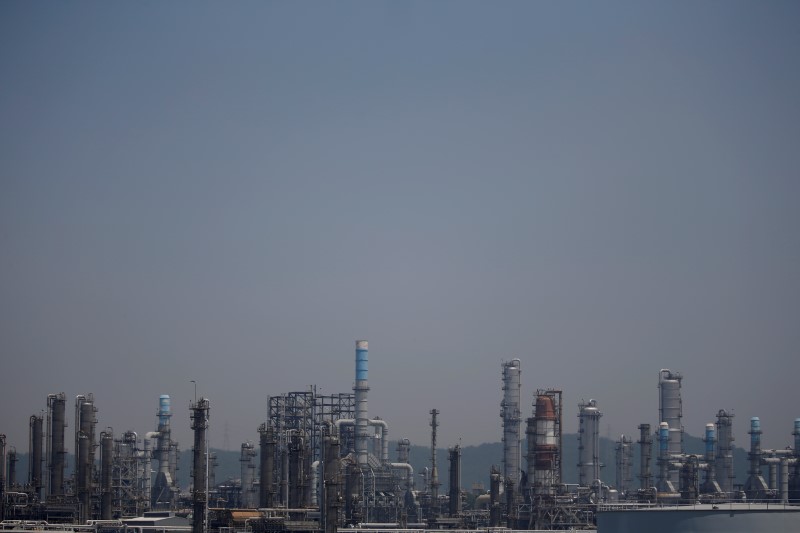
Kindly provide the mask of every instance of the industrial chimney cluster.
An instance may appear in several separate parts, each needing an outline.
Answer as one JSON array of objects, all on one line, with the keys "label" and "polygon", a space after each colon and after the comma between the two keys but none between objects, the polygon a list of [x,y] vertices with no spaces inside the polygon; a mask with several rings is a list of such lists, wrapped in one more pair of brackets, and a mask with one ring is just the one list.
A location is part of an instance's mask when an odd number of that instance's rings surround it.
[{"label": "industrial chimney cluster", "polygon": [[[416,474],[409,461],[410,440],[396,440],[396,460],[390,459],[389,423],[369,412],[368,342],[360,339],[355,343],[355,380],[351,391],[327,395],[318,394],[316,388],[268,396],[266,421],[258,427],[258,446],[249,440],[241,445],[239,479],[215,483],[216,456],[208,447],[210,400],[194,398],[187,417],[194,433],[190,482],[184,490],[178,482],[179,446],[172,438],[173,411],[169,395],[159,396],[155,430],[141,435],[129,430],[116,437],[110,427],[97,434],[98,412],[92,394],[76,396],[74,410],[74,469],[67,476],[67,399],[64,393],[48,395],[46,414],[30,416],[27,481],[17,474],[17,450],[0,434],[0,518],[7,520],[100,525],[109,532],[143,527],[141,521],[158,514],[188,521],[182,530],[196,532],[244,530],[265,532],[300,531],[333,533],[341,527],[457,529],[495,528],[526,529],[592,529],[599,505],[755,501],[786,503],[800,500],[800,418],[794,422],[794,445],[778,450],[762,448],[759,417],[750,419],[749,471],[745,483],[737,485],[733,467],[733,414],[722,409],[704,429],[705,452],[699,455],[685,452],[680,374],[664,368],[658,375],[658,424],[640,423],[638,439],[622,434],[614,445],[615,480],[604,474],[600,435],[601,406],[595,398],[578,404],[577,484],[564,481],[563,392],[558,389],[537,389],[525,409],[521,393],[521,360],[502,362],[502,468],[488,470],[489,490],[469,493],[461,488],[462,449],[458,444],[447,449],[447,474],[440,475],[437,454],[438,409],[430,409],[430,456],[428,465]],[[635,444],[638,448],[638,486],[634,482]],[[440,491],[442,477],[448,481],[447,490]]]}]

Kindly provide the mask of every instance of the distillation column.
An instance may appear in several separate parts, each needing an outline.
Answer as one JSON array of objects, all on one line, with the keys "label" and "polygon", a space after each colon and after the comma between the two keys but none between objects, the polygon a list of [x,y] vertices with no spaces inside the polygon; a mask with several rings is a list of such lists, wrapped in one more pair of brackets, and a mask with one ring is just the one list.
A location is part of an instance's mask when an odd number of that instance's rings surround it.
[{"label": "distillation column", "polygon": [[112,474],[113,452],[113,432],[101,432],[100,436],[101,464],[100,476],[101,500],[101,520],[112,520]]},{"label": "distillation column", "polygon": [[529,419],[527,432],[529,453],[528,458],[529,467],[528,482],[532,484],[534,497],[553,496],[561,478],[560,467],[560,408],[560,391],[543,391],[539,390],[534,401],[534,417]]},{"label": "distillation column", "polygon": [[28,480],[34,494],[35,500],[41,500],[43,483],[42,469],[43,459],[43,416],[31,415],[30,420],[29,443],[29,473]]},{"label": "distillation column", "polygon": [[339,521],[339,512],[341,496],[340,491],[340,442],[338,436],[334,435],[327,435],[324,440],[325,444],[324,465],[324,533],[336,533]]},{"label": "distillation column", "polygon": [[192,533],[204,533],[204,527],[206,523],[207,499],[207,441],[206,434],[208,426],[210,404],[208,399],[202,398],[191,405],[191,428],[194,432],[193,463],[193,514]]},{"label": "distillation column", "polygon": [[259,506],[262,508],[269,508],[273,506],[274,488],[274,471],[275,443],[274,429],[266,424],[262,424],[259,428],[260,438],[260,475],[259,498]]},{"label": "distillation column", "polygon": [[599,455],[599,420],[602,414],[597,407],[597,401],[591,398],[588,403],[580,402],[579,407],[579,461],[578,465],[579,471],[579,486],[589,487],[593,482],[600,479],[600,470],[601,466]]},{"label": "distillation column", "polygon": [[249,509],[256,508],[255,487],[255,465],[253,460],[256,455],[253,442],[247,441],[241,445],[240,461],[241,465],[241,507]]},{"label": "distillation column", "polygon": [[716,479],[720,485],[721,492],[725,493],[732,498],[733,484],[735,476],[733,466],[733,444],[734,439],[732,426],[734,415],[722,409],[718,411],[716,424],[717,434],[717,445],[715,466],[716,472]]},{"label": "distillation column", "polygon": [[624,495],[628,494],[631,489],[632,478],[631,473],[633,456],[632,439],[622,434],[616,444],[615,450],[616,454],[616,487],[620,494]]},{"label": "distillation column", "polygon": [[461,449],[458,444],[448,450],[449,454],[449,513],[450,517],[456,517],[460,516],[462,510],[461,495]]},{"label": "distillation column", "polygon": [[64,495],[64,477],[66,458],[65,442],[66,414],[66,397],[63,392],[58,394],[50,394],[47,399],[48,411],[47,419],[48,427],[47,431],[48,445],[48,453],[47,458],[49,478],[48,489],[48,500]]},{"label": "distillation column", "polygon": [[[667,451],[668,456],[683,454],[682,403],[680,389],[681,389],[682,375],[663,368],[659,373],[659,422],[667,422],[669,429],[669,435]],[[678,483],[679,473],[676,469],[668,472],[669,480],[674,485]]]},{"label": "distillation column", "polygon": [[640,446],[640,489],[645,490],[650,489],[652,485],[652,473],[651,469],[652,447],[652,436],[650,433],[650,424],[641,424],[637,427],[640,431],[640,438],[638,442]]},{"label": "distillation column", "polygon": [[503,473],[507,492],[516,490],[519,486],[520,474],[520,453],[521,389],[520,375],[521,371],[519,358],[502,364],[503,398],[501,404],[501,413],[503,428]]},{"label": "distillation column", "polygon": [[96,412],[92,394],[76,396],[76,448],[77,452],[76,465],[76,491],[79,503],[79,521],[84,522],[92,517],[91,497],[93,490],[94,449],[96,418]]}]

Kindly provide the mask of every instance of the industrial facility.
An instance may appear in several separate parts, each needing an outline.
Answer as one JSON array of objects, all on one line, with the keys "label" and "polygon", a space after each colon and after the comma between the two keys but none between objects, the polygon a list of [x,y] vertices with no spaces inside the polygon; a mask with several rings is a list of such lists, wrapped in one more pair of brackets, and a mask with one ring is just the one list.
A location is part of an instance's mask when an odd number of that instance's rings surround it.
[{"label": "industrial facility", "polygon": [[[368,342],[360,339],[355,343],[355,380],[351,391],[322,395],[314,388],[268,396],[264,422],[257,429],[258,440],[241,443],[240,478],[217,483],[214,472],[216,457],[208,447],[211,401],[196,397],[188,412],[174,418],[169,394],[159,396],[154,431],[114,433],[110,428],[97,434],[98,413],[93,394],[76,395],[74,402],[74,470],[67,476],[67,396],[63,393],[47,395],[45,414],[30,416],[27,478],[17,471],[17,449],[0,436],[0,518],[5,529],[26,529],[26,524],[109,531],[182,531],[191,533],[245,531],[269,532],[298,531],[334,533],[338,529],[480,529],[536,530],[595,529],[601,513],[666,506],[762,502],[794,509],[800,501],[800,419],[794,420],[792,444],[782,449],[763,449],[759,417],[751,417],[748,478],[737,481],[733,468],[733,413],[720,409],[704,429],[705,453],[693,454],[685,452],[681,390],[684,376],[667,369],[658,371],[658,422],[638,424],[639,436],[621,435],[614,446],[615,468],[603,464],[600,443],[601,402],[592,398],[578,403],[577,484],[564,481],[563,390],[537,389],[528,402],[521,397],[522,364],[519,358],[501,364],[502,458],[485,473],[490,490],[469,495],[461,486],[462,446],[449,446],[446,465],[437,465],[439,410],[430,409],[430,458],[423,470],[416,472],[409,461],[410,439],[390,440],[389,422],[369,412]],[[188,422],[193,431],[192,468],[183,486],[178,479],[179,444],[172,439],[171,424]],[[447,468],[447,490],[441,490],[440,468]],[[638,453],[639,472],[634,472],[634,456]]]}]

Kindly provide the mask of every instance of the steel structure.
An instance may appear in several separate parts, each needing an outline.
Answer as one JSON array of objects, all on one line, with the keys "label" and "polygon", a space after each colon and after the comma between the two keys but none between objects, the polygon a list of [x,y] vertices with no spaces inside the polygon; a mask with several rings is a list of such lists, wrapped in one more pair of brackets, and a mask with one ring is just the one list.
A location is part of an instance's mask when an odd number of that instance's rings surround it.
[{"label": "steel structure", "polygon": [[150,508],[150,465],[151,459],[149,449],[145,451],[138,448],[138,435],[132,431],[126,431],[120,438],[114,439],[113,450],[113,458],[111,478],[112,490],[112,515],[118,517],[133,517],[140,516]]}]

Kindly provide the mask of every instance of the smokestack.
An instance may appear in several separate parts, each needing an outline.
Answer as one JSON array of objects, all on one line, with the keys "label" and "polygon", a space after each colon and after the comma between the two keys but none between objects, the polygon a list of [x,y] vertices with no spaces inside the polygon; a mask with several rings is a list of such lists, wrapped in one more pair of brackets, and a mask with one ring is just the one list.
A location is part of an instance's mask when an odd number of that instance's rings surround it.
[{"label": "smokestack", "polygon": [[355,447],[358,465],[362,466],[366,466],[368,462],[369,423],[367,399],[367,394],[369,390],[368,383],[368,341],[364,340],[356,340],[356,347],[355,386],[354,386],[356,410],[355,441]]}]

